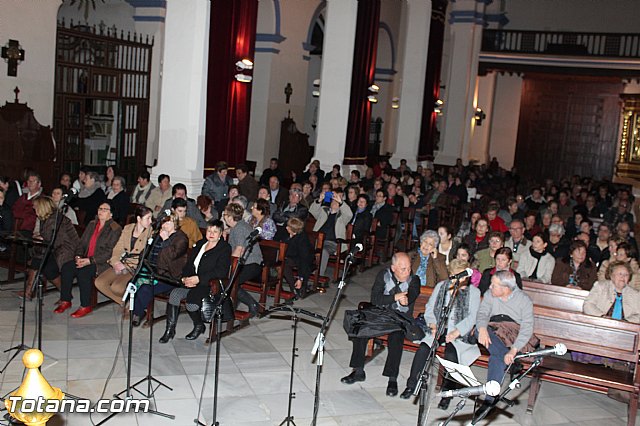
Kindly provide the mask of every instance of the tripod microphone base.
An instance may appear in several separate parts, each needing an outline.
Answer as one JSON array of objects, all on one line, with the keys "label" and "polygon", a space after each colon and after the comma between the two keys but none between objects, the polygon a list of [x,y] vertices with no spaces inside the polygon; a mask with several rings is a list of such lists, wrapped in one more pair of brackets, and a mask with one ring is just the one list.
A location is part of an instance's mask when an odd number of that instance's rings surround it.
[{"label": "tripod microphone base", "polygon": [[[204,423],[203,423],[196,419],[194,422],[196,425],[203,426],[210,426],[208,425]],[[218,426],[221,424],[217,421],[213,423],[212,424],[211,426]]]},{"label": "tripod microphone base", "polygon": [[22,344],[15,346],[4,351],[2,352],[5,353],[15,350],[16,351],[6,363],[2,369],[0,370],[0,374],[4,373],[4,372],[8,367],[11,362],[17,357],[20,352],[28,350],[32,348],[28,346],[23,344]]},{"label": "tripod microphone base", "polygon": [[297,426],[293,420],[295,418],[292,416],[288,417],[287,417],[278,425],[281,426],[282,426],[286,424],[287,426],[290,425]]}]

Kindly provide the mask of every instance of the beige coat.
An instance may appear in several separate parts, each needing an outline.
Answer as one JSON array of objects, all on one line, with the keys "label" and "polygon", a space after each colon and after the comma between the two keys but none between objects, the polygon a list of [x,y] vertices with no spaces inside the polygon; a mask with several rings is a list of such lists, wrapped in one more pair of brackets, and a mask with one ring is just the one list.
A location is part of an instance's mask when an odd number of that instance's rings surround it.
[{"label": "beige coat", "polygon": [[[594,286],[585,300],[583,307],[584,313],[588,315],[601,316],[605,316],[611,308],[615,300],[616,292],[614,284],[609,280],[595,282]],[[640,293],[627,285],[622,291],[622,295],[624,319],[629,322],[636,323],[640,323]]]},{"label": "beige coat", "polygon": [[[151,228],[149,228],[140,235],[135,242],[133,249],[130,246],[132,236],[136,224],[133,223],[125,226],[119,239],[113,249],[111,258],[109,262],[112,266],[121,260],[121,257],[125,252],[135,254],[141,253],[144,249],[151,232]],[[138,261],[137,257],[127,259],[126,265],[131,268],[136,268]]]},{"label": "beige coat", "polygon": [[[630,279],[629,286],[635,289],[640,291],[640,267],[638,263],[635,259],[630,259],[630,266],[632,270],[632,275]],[[598,272],[597,277],[598,281],[604,281],[609,279],[610,277],[607,276],[607,270],[610,263],[610,259],[606,259],[601,265]]]}]

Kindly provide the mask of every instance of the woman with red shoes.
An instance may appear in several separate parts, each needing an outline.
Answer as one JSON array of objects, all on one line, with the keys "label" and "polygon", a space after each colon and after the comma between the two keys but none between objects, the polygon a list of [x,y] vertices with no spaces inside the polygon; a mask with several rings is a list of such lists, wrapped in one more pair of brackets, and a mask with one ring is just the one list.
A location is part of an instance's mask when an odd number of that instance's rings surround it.
[{"label": "woman with red shoes", "polygon": [[113,249],[119,239],[122,232],[121,226],[112,219],[113,215],[111,201],[107,200],[100,204],[96,219],[91,221],[87,226],[82,236],[76,252],[75,259],[69,261],[62,266],[61,273],[61,296],[60,303],[54,311],[56,313],[63,313],[72,306],[72,288],[73,280],[77,278],[80,291],[81,307],[70,315],[75,318],[83,317],[92,311],[91,298],[93,283],[93,278],[110,268],[108,261],[111,257]]}]

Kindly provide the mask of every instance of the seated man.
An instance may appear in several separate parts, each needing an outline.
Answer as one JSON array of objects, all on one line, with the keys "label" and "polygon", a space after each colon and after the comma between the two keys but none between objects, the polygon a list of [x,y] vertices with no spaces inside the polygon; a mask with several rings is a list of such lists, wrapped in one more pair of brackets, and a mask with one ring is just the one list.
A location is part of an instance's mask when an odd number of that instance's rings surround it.
[{"label": "seated man", "polygon": [[[420,292],[420,281],[418,277],[412,274],[410,259],[406,253],[398,252],[393,256],[391,266],[380,271],[376,277],[371,292],[371,304],[381,307],[385,307],[412,316],[414,303]],[[388,335],[388,354],[382,375],[389,378],[386,394],[390,396],[398,395],[397,378],[403,350],[404,332],[396,331]],[[364,381],[366,377],[364,370],[365,355],[368,338],[352,338],[353,349],[349,366],[354,369],[350,374],[342,378],[341,382],[347,384]]]},{"label": "seated man", "polygon": [[[507,365],[511,364],[519,351],[524,352],[534,348],[529,344],[533,336],[534,325],[533,304],[529,297],[523,291],[518,288],[514,274],[510,271],[497,271],[491,279],[490,291],[485,293],[478,312],[476,321],[478,342],[487,348],[490,354],[487,377],[487,382],[492,380],[502,383]],[[517,336],[510,341],[506,341],[497,336],[501,335]],[[494,398],[487,396],[485,402],[491,403]]]},{"label": "seated man", "polygon": [[302,198],[302,192],[295,188],[289,189],[289,202],[279,207],[276,211],[272,212],[272,218],[278,229],[274,239],[278,241],[282,241],[288,237],[288,234],[286,230],[286,225],[289,219],[295,217],[303,221],[304,222],[308,215],[308,208],[301,204]]},{"label": "seated man", "polygon": [[171,210],[178,220],[178,228],[187,236],[189,243],[189,247],[194,247],[196,243],[202,239],[203,235],[195,220],[187,216],[187,210],[188,206],[187,201],[181,198],[174,198],[171,205]]},{"label": "seated man", "polygon": [[131,203],[141,204],[145,204],[155,186],[154,184],[150,182],[150,173],[145,170],[138,173],[137,184],[132,193],[131,198]]},{"label": "seated man", "polygon": [[172,195],[172,189],[170,181],[170,176],[165,174],[160,174],[158,177],[158,187],[151,190],[149,196],[144,204],[148,207],[153,211],[153,217],[157,218],[164,205],[167,200],[171,199]]},{"label": "seated man", "polygon": [[207,228],[207,223],[197,206],[194,200],[187,196],[187,189],[185,185],[181,183],[176,183],[172,189],[172,198],[167,199],[158,215],[158,221],[168,214],[167,212],[171,210],[173,201],[179,198],[186,200],[187,204],[186,216],[192,218],[197,224],[199,228]]}]

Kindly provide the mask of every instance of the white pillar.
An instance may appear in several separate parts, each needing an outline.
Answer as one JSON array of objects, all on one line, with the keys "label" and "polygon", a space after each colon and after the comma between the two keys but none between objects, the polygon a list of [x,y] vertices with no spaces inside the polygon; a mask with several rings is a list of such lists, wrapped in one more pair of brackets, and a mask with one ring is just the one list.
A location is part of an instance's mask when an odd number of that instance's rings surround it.
[{"label": "white pillar", "polygon": [[465,164],[469,157],[469,143],[475,109],[476,80],[483,27],[482,28],[485,4],[474,0],[459,0],[452,4],[453,8],[450,16],[451,43],[449,44],[450,54],[445,105],[445,120],[440,149],[434,161],[439,164],[454,165],[457,158],[461,158]]},{"label": "white pillar", "polygon": [[405,10],[403,14],[403,35],[404,43],[400,103],[396,147],[394,155],[396,162],[404,158],[414,171],[417,165],[417,158],[422,121],[422,114],[430,28],[432,7],[431,0],[407,0],[405,4]]},{"label": "white pillar", "polygon": [[491,134],[489,150],[490,157],[496,157],[503,168],[511,169],[514,164],[517,137],[519,121],[523,79],[519,75],[502,74],[497,76],[495,87],[493,107],[492,114],[487,116],[491,126]]},{"label": "white pillar", "polygon": [[476,91],[477,107],[481,108],[486,117],[479,126],[472,122],[472,126],[469,149],[469,159],[477,160],[481,164],[487,163],[490,159],[490,142],[492,135],[492,127],[494,112],[494,96],[497,76],[497,72],[491,72],[485,76],[477,77]]},{"label": "white pillar", "polygon": [[190,196],[199,196],[203,180],[208,53],[209,23],[210,0],[171,0],[167,5],[165,28],[165,44],[162,74],[162,95],[160,109],[158,164],[153,170],[154,179],[161,173],[170,174],[172,183],[182,182],[186,185]]},{"label": "white pillar", "polygon": [[323,170],[330,170],[333,164],[343,162],[347,128],[348,122],[352,71],[357,15],[357,0],[327,0],[326,27],[324,38],[320,93],[318,112],[318,128],[315,156],[320,162]]}]

